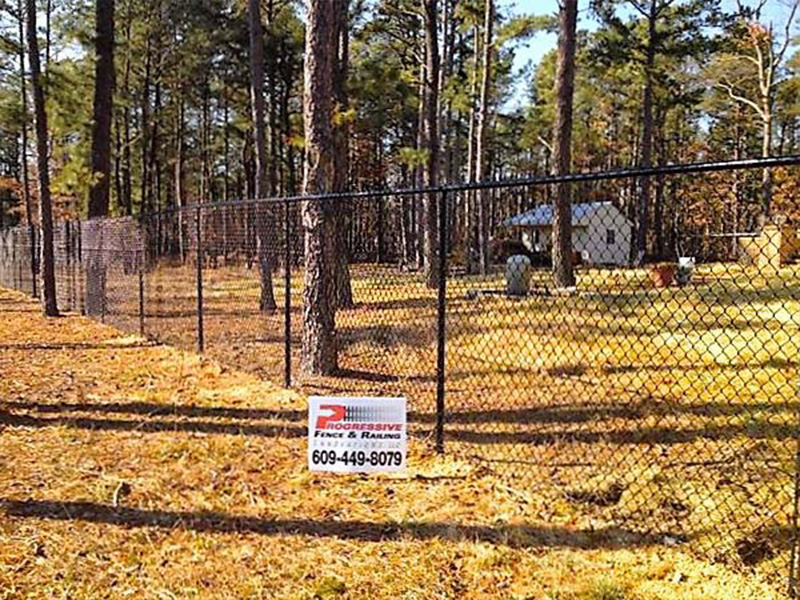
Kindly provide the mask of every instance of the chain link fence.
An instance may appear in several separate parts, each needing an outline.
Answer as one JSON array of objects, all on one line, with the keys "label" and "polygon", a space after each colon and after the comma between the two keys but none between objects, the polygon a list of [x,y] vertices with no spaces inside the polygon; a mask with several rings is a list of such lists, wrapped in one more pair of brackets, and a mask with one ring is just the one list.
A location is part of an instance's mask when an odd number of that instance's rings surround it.
[{"label": "chain link fence", "polygon": [[[484,470],[546,500],[553,524],[694,549],[703,556],[757,572],[794,594],[797,546],[798,409],[796,359],[800,321],[800,243],[792,218],[797,199],[787,181],[797,180],[796,166],[756,163],[776,168],[772,202],[767,210],[760,193],[760,172],[713,164],[654,170],[646,257],[637,248],[638,171],[467,186],[430,192],[408,191],[191,206],[142,217],[59,223],[55,235],[60,308],[79,311],[130,332],[185,348],[198,349],[221,361],[307,393],[408,397],[413,432],[433,446],[479,462]],[[329,273],[335,288],[338,370],[333,376],[311,377],[300,372],[304,301],[303,202],[335,202],[335,251]],[[0,232],[0,285],[34,293],[36,240],[25,227]],[[575,273],[575,285],[555,287],[552,274],[555,184],[570,185],[572,242],[567,261]]]}]

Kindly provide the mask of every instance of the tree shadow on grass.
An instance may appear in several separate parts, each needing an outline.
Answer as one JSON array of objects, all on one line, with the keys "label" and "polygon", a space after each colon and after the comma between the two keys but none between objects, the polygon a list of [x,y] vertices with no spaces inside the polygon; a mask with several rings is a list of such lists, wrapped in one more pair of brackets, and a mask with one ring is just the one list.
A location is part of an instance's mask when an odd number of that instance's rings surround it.
[{"label": "tree shadow on grass", "polygon": [[154,403],[149,402],[57,403],[52,404],[31,402],[0,402],[0,404],[12,409],[31,410],[40,413],[47,413],[96,412],[100,413],[141,415],[149,417],[174,416],[193,418],[210,418],[252,420],[284,420],[294,422],[304,421],[306,417],[306,411],[283,409],[279,410],[240,408],[219,406],[204,406]]},{"label": "tree shadow on grass", "polygon": [[397,541],[402,539],[483,542],[522,548],[532,547],[549,548],[598,549],[634,548],[662,544],[663,535],[644,535],[613,527],[586,531],[577,531],[559,527],[516,525],[465,525],[454,523],[417,521],[397,522],[343,521],[301,519],[275,519],[239,516],[216,512],[186,512],[118,507],[91,502],[77,502],[0,499],[0,508],[10,518],[31,518],[72,522],[78,521],[132,528],[150,527],[164,529],[180,529],[206,533],[271,535],[301,535],[316,538],[331,538],[369,542]]},{"label": "tree shadow on grass", "polygon": [[[591,430],[566,429],[555,431],[540,431],[532,428],[487,431],[483,429],[459,428],[446,428],[445,435],[447,440],[483,445],[498,444],[514,444],[536,446],[559,444],[670,445],[690,443],[700,439],[712,441],[727,440],[743,437],[751,439],[782,440],[793,440],[797,429],[791,425],[764,423],[754,426],[727,423],[723,425],[711,424],[692,428],[660,427],[638,427],[634,425],[629,429],[604,430],[601,425]],[[307,429],[302,426],[279,424],[222,423],[207,421],[110,419],[91,417],[62,417],[48,418],[16,414],[0,410],[0,426],[40,428],[49,427],[66,427],[94,431],[115,431],[148,433],[183,432],[241,436],[254,436],[284,438],[298,438],[307,436]]]},{"label": "tree shadow on grass", "polygon": [[[766,402],[753,404],[715,403],[693,404],[655,404],[637,403],[610,405],[585,403],[512,409],[456,411],[446,415],[446,434],[462,438],[471,438],[478,433],[452,429],[452,425],[471,425],[509,424],[521,426],[533,426],[555,424],[571,425],[618,419],[635,421],[651,417],[665,417],[692,416],[700,419],[745,417],[754,415],[775,416],[782,414],[794,414],[800,405],[796,402]],[[108,414],[137,415],[148,418],[172,417],[240,420],[246,423],[236,424],[178,422],[182,427],[196,423],[202,427],[226,426],[234,433],[246,433],[252,425],[245,421],[267,420],[305,423],[308,411],[292,409],[270,409],[152,403],[153,402],[51,403],[12,401],[0,401],[0,406],[11,410],[32,411],[42,414],[97,413]],[[699,437],[727,437],[739,432],[761,438],[756,429],[733,423],[720,426],[712,426],[690,430]],[[665,439],[685,437],[687,429],[651,428],[638,430],[648,438],[652,437],[648,432],[663,432]],[[437,416],[435,412],[410,411],[408,415],[409,423],[434,424]],[[791,424],[771,424],[765,420],[763,425],[769,428],[761,434],[772,433],[782,438],[791,435]],[[36,417],[14,415],[0,411],[0,423],[14,419],[36,419]],[[120,429],[135,421],[108,420],[109,426],[121,422]],[[596,434],[618,438],[618,432],[612,430]],[[574,438],[576,432],[564,431],[562,435]],[[489,436],[507,437],[507,434],[488,432]],[[58,420],[81,421],[68,417],[59,417]],[[514,436],[524,436],[526,432],[516,431]],[[95,418],[83,419],[87,425]],[[42,419],[46,427],[51,419]],[[634,436],[635,432],[624,431],[629,436]],[[104,425],[108,421],[101,418],[100,423]],[[152,421],[161,424],[165,421]]]},{"label": "tree shadow on grass", "polygon": [[19,343],[8,343],[0,344],[0,350],[17,350],[32,351],[36,350],[51,351],[80,350],[123,350],[145,348],[152,348],[161,345],[156,342],[117,343],[111,342],[65,342],[61,343],[25,342]]},{"label": "tree shadow on grass", "polygon": [[39,428],[50,427],[66,427],[94,431],[115,431],[148,433],[179,432],[231,435],[259,436],[281,438],[299,438],[307,435],[307,428],[285,425],[228,423],[221,423],[205,421],[179,421],[114,419],[75,417],[44,418],[10,413],[0,410],[0,426]]}]

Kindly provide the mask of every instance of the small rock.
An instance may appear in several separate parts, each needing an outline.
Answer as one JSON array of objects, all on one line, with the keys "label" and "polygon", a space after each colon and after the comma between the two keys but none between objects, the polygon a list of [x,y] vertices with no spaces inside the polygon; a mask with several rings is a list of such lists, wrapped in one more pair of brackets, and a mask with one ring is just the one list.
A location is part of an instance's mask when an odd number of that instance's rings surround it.
[{"label": "small rock", "polygon": [[663,540],[665,545],[672,547],[679,545],[680,541],[676,538],[668,535],[666,537],[665,535]]}]

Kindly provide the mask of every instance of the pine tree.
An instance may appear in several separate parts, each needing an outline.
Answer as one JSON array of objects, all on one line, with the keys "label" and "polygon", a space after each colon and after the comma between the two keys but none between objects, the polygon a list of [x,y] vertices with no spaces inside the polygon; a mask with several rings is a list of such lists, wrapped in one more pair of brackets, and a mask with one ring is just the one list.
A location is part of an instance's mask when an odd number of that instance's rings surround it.
[{"label": "pine tree", "polygon": [[49,317],[59,317],[57,304],[54,257],[53,224],[52,204],[50,190],[48,138],[48,130],[44,91],[41,71],[36,19],[36,0],[27,0],[27,31],[29,58],[34,102],[35,126],[37,145],[37,157],[41,238],[41,268],[44,314]]},{"label": "pine tree", "polygon": [[[332,374],[338,367],[335,325],[336,287],[336,203],[331,201],[308,200],[303,202],[302,215],[305,232],[305,277],[303,297],[303,311],[302,366],[305,373],[312,375]],[[304,105],[306,152],[303,192],[307,195],[325,194],[333,190],[333,144],[332,107],[336,25],[335,3],[329,0],[309,0],[306,34]]]},{"label": "pine tree", "polygon": [[[556,112],[555,139],[553,145],[555,149],[555,175],[563,175],[571,171],[571,157],[573,114],[573,107],[578,0],[563,0],[560,5],[560,20],[556,85]],[[553,231],[553,271],[555,286],[563,288],[575,286],[573,263],[571,189],[570,184],[562,184],[558,186],[554,210]]]}]

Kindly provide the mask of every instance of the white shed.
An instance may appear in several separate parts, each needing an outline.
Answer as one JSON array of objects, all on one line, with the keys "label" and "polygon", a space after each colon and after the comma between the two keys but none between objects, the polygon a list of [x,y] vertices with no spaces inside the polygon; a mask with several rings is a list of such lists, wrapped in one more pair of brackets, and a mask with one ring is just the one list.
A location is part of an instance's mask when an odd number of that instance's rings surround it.
[{"label": "white shed", "polygon": [[[572,207],[573,244],[575,251],[580,253],[584,262],[592,264],[628,265],[632,240],[632,224],[622,211],[611,202],[575,203]],[[547,204],[505,220],[504,226],[521,230],[523,243],[531,252],[550,253],[552,245],[553,205]]]}]

